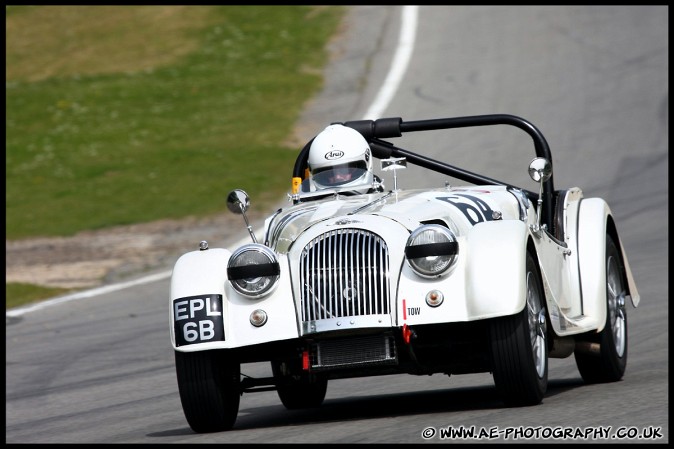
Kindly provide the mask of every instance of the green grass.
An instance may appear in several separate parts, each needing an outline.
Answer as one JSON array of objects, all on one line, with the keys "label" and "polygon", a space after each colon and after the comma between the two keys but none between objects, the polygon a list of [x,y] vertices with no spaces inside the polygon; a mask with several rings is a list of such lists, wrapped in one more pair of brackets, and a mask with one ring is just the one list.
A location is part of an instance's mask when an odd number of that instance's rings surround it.
[{"label": "green grass", "polygon": [[279,6],[58,6],[6,6],[6,238],[10,240],[41,236],[71,236],[80,231],[187,216],[205,216],[223,211],[226,194],[233,188],[244,188],[262,209],[290,190],[292,166],[300,148],[287,144],[302,107],[322,86],[321,70],[327,59],[326,43],[336,31],[343,12],[343,7]]},{"label": "green grass", "polygon": [[64,294],[72,291],[68,289],[48,287],[43,287],[30,284],[18,283],[6,283],[6,309],[12,308],[24,305],[44,299]]}]

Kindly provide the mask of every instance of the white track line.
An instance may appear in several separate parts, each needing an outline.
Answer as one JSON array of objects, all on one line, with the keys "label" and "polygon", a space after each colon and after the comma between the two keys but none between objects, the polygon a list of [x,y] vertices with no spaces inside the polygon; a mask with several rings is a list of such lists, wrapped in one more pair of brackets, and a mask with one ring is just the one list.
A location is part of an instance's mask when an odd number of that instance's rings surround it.
[{"label": "white track line", "polygon": [[417,26],[418,6],[415,5],[411,6],[403,6],[401,16],[401,28],[398,43],[391,67],[386,78],[379,91],[377,96],[364,117],[364,119],[377,119],[388,106],[400,83],[407,69],[414,46]]},{"label": "white track line", "polygon": [[[401,13],[401,30],[398,43],[391,67],[385,80],[374,101],[365,115],[364,119],[377,119],[389,104],[398,87],[407,68],[413,50],[417,27],[418,5],[403,6]],[[170,278],[172,270],[140,278],[136,280],[97,288],[57,297],[31,305],[12,309],[5,312],[7,317],[16,317],[54,305],[75,300],[89,298],[131,287]]]}]

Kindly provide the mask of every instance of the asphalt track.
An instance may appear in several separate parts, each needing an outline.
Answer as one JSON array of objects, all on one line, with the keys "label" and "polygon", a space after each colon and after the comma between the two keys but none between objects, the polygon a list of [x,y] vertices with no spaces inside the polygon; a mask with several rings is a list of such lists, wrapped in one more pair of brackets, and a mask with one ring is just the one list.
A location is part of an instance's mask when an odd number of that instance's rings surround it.
[{"label": "asphalt track", "polygon": [[[331,381],[325,403],[319,410],[286,411],[274,391],[243,395],[238,419],[233,431],[195,435],[184,420],[177,391],[172,350],[168,337],[168,278],[162,273],[136,283],[40,308],[8,312],[6,324],[6,443],[356,443],[490,442],[494,440],[442,440],[440,429],[482,429],[508,442],[524,442],[526,437],[562,429],[577,435],[580,429],[588,438],[537,440],[543,442],[626,442],[665,443],[669,441],[668,372],[668,6],[419,6],[412,49],[392,93],[374,110],[397,56],[409,40],[400,39],[402,6],[353,6],[345,35],[334,43],[336,58],[328,69],[326,89],[307,112],[319,132],[328,122],[394,116],[408,120],[501,113],[517,115],[534,123],[546,137],[552,152],[556,188],[581,187],[587,197],[603,197],[612,208],[641,294],[641,306],[627,308],[629,323],[629,354],[626,374],[620,383],[584,385],[572,358],[551,360],[548,393],[540,406],[508,409],[499,403],[490,375],[435,376],[421,377],[405,375]],[[493,133],[454,129],[435,141],[420,135],[393,141],[396,145],[416,149],[432,157],[532,189],[525,170],[533,155],[530,138],[518,130],[497,129]],[[401,187],[445,182],[407,169],[399,180]],[[268,373],[266,365],[254,364],[243,370],[254,376]],[[436,430],[435,436],[424,440],[422,433],[428,427]],[[242,223],[242,234],[231,237],[231,244],[246,234]]]}]

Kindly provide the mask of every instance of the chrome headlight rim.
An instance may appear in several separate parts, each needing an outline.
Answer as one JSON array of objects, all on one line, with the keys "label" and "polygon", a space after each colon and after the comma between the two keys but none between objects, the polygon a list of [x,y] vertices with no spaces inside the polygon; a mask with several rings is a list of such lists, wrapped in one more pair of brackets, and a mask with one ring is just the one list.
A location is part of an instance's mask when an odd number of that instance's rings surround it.
[{"label": "chrome headlight rim", "polygon": [[410,234],[405,247],[405,255],[407,263],[416,274],[427,279],[434,279],[447,274],[456,264],[459,252],[458,239],[455,233],[447,227],[437,224],[427,224],[419,227]]},{"label": "chrome headlight rim", "polygon": [[[280,280],[280,266],[277,257],[273,250],[266,246],[258,243],[249,243],[239,248],[230,256],[227,268],[227,274],[229,282],[233,289],[243,296],[252,299],[259,299],[265,297],[274,291]],[[243,263],[241,258],[247,256],[256,258],[261,262],[247,263]]]}]

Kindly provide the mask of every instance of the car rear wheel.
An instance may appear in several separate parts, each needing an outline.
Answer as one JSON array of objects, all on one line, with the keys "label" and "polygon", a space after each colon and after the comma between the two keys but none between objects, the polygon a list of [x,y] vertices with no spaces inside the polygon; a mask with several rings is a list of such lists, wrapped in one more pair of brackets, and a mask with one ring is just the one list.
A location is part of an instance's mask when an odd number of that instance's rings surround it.
[{"label": "car rear wheel", "polygon": [[283,376],[279,365],[272,362],[272,368],[274,375],[278,381],[277,390],[278,396],[285,407],[290,410],[318,407],[323,403],[327,390],[328,379],[323,377],[290,375]]},{"label": "car rear wheel", "polygon": [[586,351],[576,351],[574,355],[578,369],[584,381],[590,383],[614,382],[620,380],[624,375],[627,359],[627,345],[628,337],[625,304],[624,268],[616,245],[611,237],[607,234],[606,247],[606,289],[607,311],[605,326],[600,333],[591,335],[583,342],[592,344],[599,343],[599,351],[594,353]]},{"label": "car rear wheel", "polygon": [[531,253],[527,253],[526,266],[526,303],[524,309],[515,315],[497,319],[492,322],[490,336],[493,378],[499,395],[507,406],[518,406],[535,405],[541,402],[547,389],[548,373],[548,356],[546,311],[540,275],[536,262]]},{"label": "car rear wheel", "polygon": [[229,361],[223,355],[220,350],[194,352],[183,352],[175,351],[176,372],[181,402],[186,419],[191,428],[198,433],[224,431],[232,428],[237,417],[240,400],[240,364]]}]

